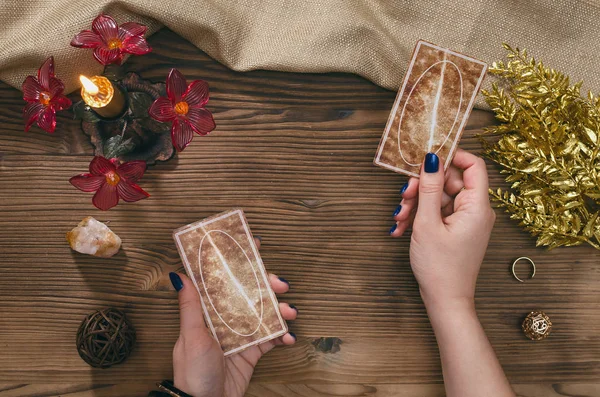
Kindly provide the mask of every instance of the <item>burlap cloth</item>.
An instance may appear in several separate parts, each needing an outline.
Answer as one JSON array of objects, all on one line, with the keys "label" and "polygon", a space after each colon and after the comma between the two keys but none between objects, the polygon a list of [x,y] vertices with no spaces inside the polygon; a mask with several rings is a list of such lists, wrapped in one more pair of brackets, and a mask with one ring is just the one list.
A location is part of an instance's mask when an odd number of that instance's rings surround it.
[{"label": "burlap cloth", "polygon": [[582,0],[477,0],[413,1],[331,0],[203,0],[0,0],[0,78],[18,89],[27,74],[33,74],[46,57],[54,54],[59,76],[66,82],[68,91],[76,89],[76,78],[80,73],[93,74],[101,71],[101,66],[93,60],[91,51],[69,47],[70,39],[82,29],[89,29],[94,18],[102,11],[114,16],[118,22],[135,21],[145,24],[154,32],[164,25],[190,41],[220,62],[237,71],[260,69],[300,72],[327,72],[336,71],[356,73],[386,88],[396,90],[401,82],[416,40],[423,39],[489,62],[505,57],[501,42],[526,48],[550,65],[567,73],[575,80],[585,79],[584,88],[598,91],[597,73],[600,63],[600,3]]}]

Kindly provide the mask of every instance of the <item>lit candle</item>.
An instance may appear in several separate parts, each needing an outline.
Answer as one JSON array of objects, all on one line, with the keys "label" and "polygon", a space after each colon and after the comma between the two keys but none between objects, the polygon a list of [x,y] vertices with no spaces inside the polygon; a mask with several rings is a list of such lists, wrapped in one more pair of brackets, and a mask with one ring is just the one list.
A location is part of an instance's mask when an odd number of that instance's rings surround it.
[{"label": "lit candle", "polygon": [[81,75],[80,80],[82,84],[81,95],[85,103],[88,105],[100,116],[108,119],[120,117],[123,113],[125,109],[126,103],[123,93],[118,87],[113,87],[112,83],[105,76],[94,76],[90,78]]}]

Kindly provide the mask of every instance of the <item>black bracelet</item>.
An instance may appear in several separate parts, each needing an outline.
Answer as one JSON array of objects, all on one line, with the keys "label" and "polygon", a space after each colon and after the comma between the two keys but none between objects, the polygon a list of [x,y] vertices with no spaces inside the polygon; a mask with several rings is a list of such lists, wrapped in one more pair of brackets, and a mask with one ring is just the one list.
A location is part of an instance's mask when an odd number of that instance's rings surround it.
[{"label": "black bracelet", "polygon": [[165,380],[160,383],[156,384],[159,390],[163,392],[172,397],[194,397],[180,390],[175,387],[172,381],[168,380]]},{"label": "black bracelet", "polygon": [[155,390],[154,390],[150,392],[147,397],[172,397],[172,396],[164,392],[159,391]]}]

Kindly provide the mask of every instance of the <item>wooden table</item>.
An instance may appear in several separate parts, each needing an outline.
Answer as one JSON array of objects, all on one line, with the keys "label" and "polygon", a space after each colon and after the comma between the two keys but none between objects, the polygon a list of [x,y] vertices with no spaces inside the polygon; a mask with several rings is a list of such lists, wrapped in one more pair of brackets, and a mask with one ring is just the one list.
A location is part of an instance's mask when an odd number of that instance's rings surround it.
[{"label": "wooden table", "polygon": [[[150,168],[140,183],[153,197],[135,204],[122,204],[106,213],[93,208],[90,194],[79,192],[68,183],[69,177],[86,171],[93,149],[70,113],[62,113],[54,136],[38,130],[23,133],[21,92],[0,83],[0,396],[145,396],[155,382],[172,376],[171,351],[178,334],[177,298],[168,281],[168,272],[182,269],[171,235],[173,229],[235,206],[244,207],[253,231],[263,237],[262,255],[268,270],[289,279],[292,288],[287,300],[298,306],[300,317],[289,326],[300,337],[295,347],[277,349],[261,360],[247,396],[372,396],[435,397],[444,395],[437,347],[408,261],[409,236],[396,241],[387,235],[404,177],[374,166],[372,160],[395,95],[359,77],[346,74],[309,74],[256,71],[242,74],[227,69],[172,32],[164,30],[150,38],[154,53],[130,59],[125,67],[155,81],[163,81],[170,67],[178,67],[189,79],[202,78],[211,83],[210,109],[214,112],[218,128],[207,137],[196,137],[189,148],[172,160]],[[505,369],[521,397],[600,396],[600,252],[586,246],[548,251],[536,248],[533,240],[500,211],[479,281],[476,300],[480,317]],[[86,314],[108,305],[123,309],[139,331],[136,350],[126,363],[103,371],[89,368],[75,350],[75,331]],[[123,250],[113,258],[101,259],[71,252],[64,235],[88,214],[106,222],[123,240]],[[524,315],[535,308],[549,313],[556,328],[550,339],[536,344],[526,339],[519,328]],[[508,269],[514,258],[525,255],[535,259],[539,274],[525,285],[514,281]],[[474,111],[461,146],[475,152],[481,147],[473,135],[494,121],[490,113]],[[497,168],[489,164],[491,186],[504,186]]]}]

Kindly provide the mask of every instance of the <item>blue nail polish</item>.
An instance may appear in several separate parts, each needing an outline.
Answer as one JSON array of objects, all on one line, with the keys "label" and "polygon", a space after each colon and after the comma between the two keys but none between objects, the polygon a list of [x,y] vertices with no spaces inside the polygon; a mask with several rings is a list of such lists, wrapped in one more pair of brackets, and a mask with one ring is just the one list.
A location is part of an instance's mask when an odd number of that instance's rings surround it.
[{"label": "blue nail polish", "polygon": [[394,217],[400,213],[402,208],[401,204],[400,206],[399,204],[393,214]]},{"label": "blue nail polish", "polygon": [[293,340],[297,340],[297,338],[295,334],[296,333],[290,332],[288,333],[295,339]]},{"label": "blue nail polish", "polygon": [[172,284],[176,291],[180,291],[184,286],[182,281],[180,277],[177,273],[173,272],[170,272],[169,275],[170,280]]},{"label": "blue nail polish", "polygon": [[295,305],[291,304],[289,304],[289,307],[293,309],[298,313],[299,311]]},{"label": "blue nail polish", "polygon": [[288,284],[289,287],[290,284],[286,279],[282,277],[278,277],[279,280],[287,284]]},{"label": "blue nail polish", "polygon": [[409,184],[407,181],[402,187],[400,191],[400,195],[404,195],[403,194],[407,189],[409,185]]},{"label": "blue nail polish", "polygon": [[397,224],[395,224],[390,228],[389,232],[390,236],[397,228]]},{"label": "blue nail polish", "polygon": [[427,153],[426,157],[425,158],[424,169],[426,173],[434,173],[438,172],[439,166],[439,158],[436,154],[432,153]]},{"label": "blue nail polish", "polygon": [[257,235],[253,236],[256,238],[261,242],[262,242],[262,237],[259,235]]}]

